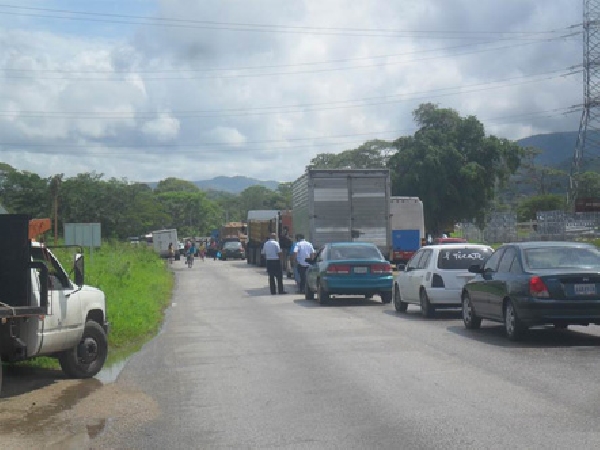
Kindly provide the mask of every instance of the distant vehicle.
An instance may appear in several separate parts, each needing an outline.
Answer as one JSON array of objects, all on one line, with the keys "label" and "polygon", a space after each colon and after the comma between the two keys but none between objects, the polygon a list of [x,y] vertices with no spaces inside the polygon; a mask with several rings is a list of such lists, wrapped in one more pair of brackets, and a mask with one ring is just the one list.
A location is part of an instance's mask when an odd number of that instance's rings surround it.
[{"label": "distant vehicle", "polygon": [[600,253],[596,247],[589,244],[565,242],[525,242],[502,245],[484,264],[473,265],[469,270],[478,275],[465,285],[462,294],[462,314],[465,327],[469,329],[479,328],[482,318],[503,323],[509,340],[520,340],[530,326],[552,324],[558,329],[566,329],[570,324],[579,325],[600,324]]},{"label": "distant vehicle", "polygon": [[327,244],[321,249],[307,271],[306,277],[305,294],[305,299],[313,299],[316,292],[318,302],[324,304],[328,303],[331,294],[352,295],[363,295],[367,298],[371,298],[375,295],[379,295],[384,303],[390,303],[392,299],[392,292],[393,278],[391,265],[384,257],[376,245],[372,243],[354,242],[341,242]]},{"label": "distant vehicle", "polygon": [[433,245],[449,244],[458,243],[467,243],[467,240],[463,238],[453,237],[442,237],[438,238],[433,239]]},{"label": "distant vehicle", "polygon": [[163,258],[169,258],[169,244],[172,244],[174,249],[176,248],[178,242],[177,233],[177,229],[165,229],[163,230],[156,230],[152,232],[152,236],[153,246],[154,250]]},{"label": "distant vehicle", "polygon": [[406,266],[401,264],[394,281],[394,295],[393,300],[396,311],[405,312],[409,304],[420,305],[423,317],[433,317],[436,308],[460,307],[462,289],[466,282],[476,276],[467,270],[472,264],[485,263],[494,251],[490,246],[477,244],[442,244],[423,247],[413,256]]},{"label": "distant vehicle", "polygon": [[245,254],[242,243],[238,240],[239,241],[230,241],[223,244],[221,251],[221,257],[220,259],[224,261],[228,259],[238,259],[242,260],[245,259]]},{"label": "distant vehicle", "polygon": [[404,197],[394,196],[390,198],[390,216],[391,244],[390,261],[394,264],[407,263],[408,261],[421,246],[422,239],[425,237],[423,203],[418,197]]}]

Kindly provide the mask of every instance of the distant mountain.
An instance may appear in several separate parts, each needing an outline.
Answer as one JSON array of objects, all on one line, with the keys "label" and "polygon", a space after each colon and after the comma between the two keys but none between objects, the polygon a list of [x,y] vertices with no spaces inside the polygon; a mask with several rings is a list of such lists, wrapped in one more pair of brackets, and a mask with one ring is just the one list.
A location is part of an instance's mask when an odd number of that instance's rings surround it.
[{"label": "distant mountain", "polygon": [[212,190],[233,193],[239,193],[251,186],[260,185],[272,190],[276,190],[281,182],[271,180],[267,181],[264,181],[242,176],[238,176],[230,177],[220,176],[208,180],[192,181],[195,185],[204,190]]},{"label": "distant mountain", "polygon": [[[228,177],[220,176],[207,180],[192,181],[192,183],[201,189],[207,191],[216,191],[237,194],[241,193],[242,191],[251,186],[260,185],[272,190],[276,190],[281,182],[275,181],[263,181],[252,178],[240,176]],[[153,189],[157,188],[158,182],[147,182],[146,184]]]}]

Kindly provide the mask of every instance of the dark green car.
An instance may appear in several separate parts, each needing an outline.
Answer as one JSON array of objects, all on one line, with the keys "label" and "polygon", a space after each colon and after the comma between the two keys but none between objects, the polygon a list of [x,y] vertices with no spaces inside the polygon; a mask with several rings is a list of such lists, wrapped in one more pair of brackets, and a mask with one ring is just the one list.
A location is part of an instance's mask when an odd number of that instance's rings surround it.
[{"label": "dark green car", "polygon": [[234,259],[241,259],[241,260],[245,259],[245,252],[242,243],[239,241],[231,241],[229,242],[225,242],[220,250],[221,254],[220,260]]},{"label": "dark green car", "polygon": [[504,323],[507,337],[512,340],[520,339],[530,326],[550,324],[561,330],[571,325],[600,324],[600,252],[594,245],[568,242],[525,242],[502,245],[483,266],[471,266],[468,270],[477,274],[475,278],[465,284],[462,293],[462,314],[465,327],[469,329],[479,328],[482,318]]}]

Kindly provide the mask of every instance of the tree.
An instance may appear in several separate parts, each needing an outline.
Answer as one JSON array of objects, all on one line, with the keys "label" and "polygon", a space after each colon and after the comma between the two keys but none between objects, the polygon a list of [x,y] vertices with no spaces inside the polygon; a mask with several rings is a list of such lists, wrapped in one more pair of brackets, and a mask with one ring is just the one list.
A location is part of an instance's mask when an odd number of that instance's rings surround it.
[{"label": "tree", "polygon": [[11,213],[25,214],[35,218],[43,218],[50,217],[52,209],[52,205],[49,191],[49,180],[31,172],[23,171],[10,170],[10,166],[0,168],[2,172],[0,175],[0,203]]},{"label": "tree", "polygon": [[394,147],[393,143],[381,140],[372,140],[366,142],[355,149],[346,150],[338,154],[319,154],[311,160],[309,167],[317,169],[356,169],[385,168],[385,160],[383,152]]},{"label": "tree", "polygon": [[494,199],[496,190],[504,185],[510,176],[519,167],[522,150],[517,144],[494,136],[486,137],[483,124],[473,116],[461,117],[456,110],[439,108],[432,104],[423,104],[412,113],[419,128],[413,136],[401,137],[394,142],[398,152],[390,158],[388,165],[392,173],[392,195],[418,196],[423,202],[427,229],[436,235],[458,221],[474,219],[483,224],[485,213]]},{"label": "tree", "polygon": [[155,189],[155,193],[160,194],[167,192],[187,192],[194,193],[201,192],[201,189],[197,187],[194,183],[184,180],[172,177],[170,177],[160,181]]},{"label": "tree", "polygon": [[543,194],[545,195],[540,195],[529,197],[521,201],[517,207],[517,220],[522,222],[537,219],[537,211],[547,211],[560,210],[565,207],[565,197],[558,194]]},{"label": "tree", "polygon": [[588,171],[583,173],[579,174],[578,179],[578,191],[577,196],[583,198],[587,197],[598,198],[600,197],[600,173]]}]

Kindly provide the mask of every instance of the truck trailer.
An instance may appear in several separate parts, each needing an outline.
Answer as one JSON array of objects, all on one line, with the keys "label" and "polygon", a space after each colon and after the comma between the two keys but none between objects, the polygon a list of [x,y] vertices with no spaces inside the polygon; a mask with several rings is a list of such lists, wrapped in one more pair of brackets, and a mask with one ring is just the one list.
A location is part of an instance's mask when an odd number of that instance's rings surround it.
[{"label": "truck trailer", "polygon": [[390,253],[390,174],[388,169],[307,169],[307,171],[293,183],[293,215],[294,233],[304,235],[313,245],[317,249],[330,242],[348,242],[353,241],[370,242],[376,245],[386,258]]},{"label": "truck trailer", "polygon": [[391,251],[389,258],[390,262],[397,264],[401,263],[406,264],[408,261],[421,246],[422,239],[425,238],[425,232],[423,206],[422,201],[417,197],[408,197],[394,196],[390,198]]}]

